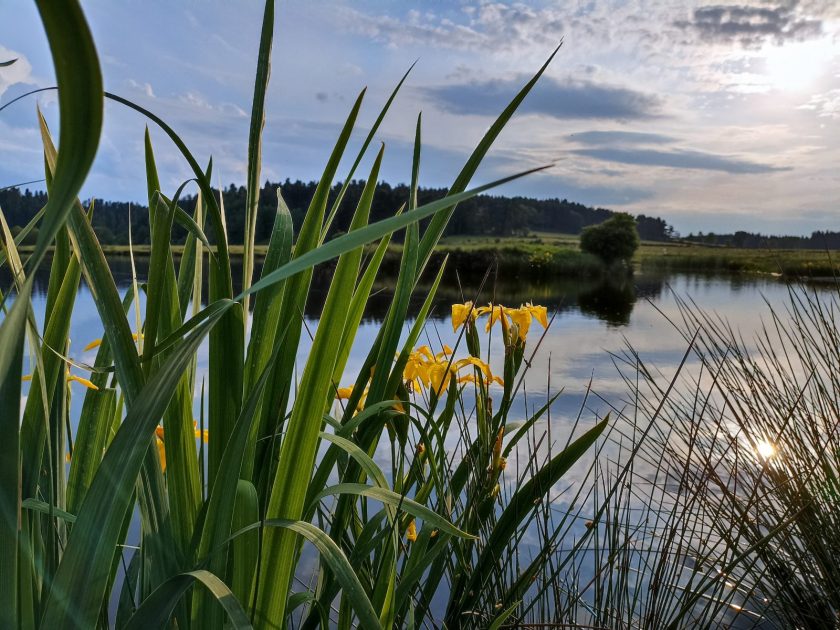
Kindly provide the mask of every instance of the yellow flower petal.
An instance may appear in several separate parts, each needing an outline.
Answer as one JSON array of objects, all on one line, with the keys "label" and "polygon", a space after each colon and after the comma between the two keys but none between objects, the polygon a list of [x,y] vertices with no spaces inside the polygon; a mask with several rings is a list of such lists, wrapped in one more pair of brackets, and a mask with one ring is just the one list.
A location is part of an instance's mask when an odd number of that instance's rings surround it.
[{"label": "yellow flower petal", "polygon": [[413,354],[431,359],[434,359],[434,355],[428,345],[424,345],[419,347],[415,350]]},{"label": "yellow flower petal", "polygon": [[487,307],[485,312],[491,314],[485,327],[485,332],[489,332],[496,321],[500,321],[505,329],[508,322],[507,313],[507,309],[506,309],[500,305]]},{"label": "yellow flower petal", "polygon": [[166,472],[166,463],[165,448],[164,441],[160,437],[156,437],[156,442],[158,449],[159,458],[162,472]]},{"label": "yellow flower petal", "polygon": [[527,308],[531,314],[544,328],[548,328],[547,309],[545,306],[538,306],[532,305],[529,303],[522,308]]},{"label": "yellow flower petal", "polygon": [[97,386],[89,380],[72,374],[68,374],[67,379],[68,382],[75,381],[90,389],[95,390],[99,390],[98,386]]},{"label": "yellow flower petal", "polygon": [[343,400],[349,399],[353,391],[353,386],[343,387],[337,389],[337,398],[340,399],[345,399]]},{"label": "yellow flower petal", "polygon": [[433,391],[438,395],[441,395],[448,387],[452,374],[452,370],[445,363],[439,363],[430,367],[429,371],[429,375]]},{"label": "yellow flower petal", "polygon": [[85,352],[93,349],[100,346],[102,342],[102,338],[99,338],[92,341],[83,348],[83,352]]},{"label": "yellow flower petal", "polygon": [[531,311],[526,308],[521,308],[517,309],[508,309],[506,313],[514,324],[516,324],[519,330],[519,339],[525,341],[530,325],[532,317]]},{"label": "yellow flower petal", "polygon": [[452,304],[452,321],[453,331],[455,331],[465,323],[469,317],[476,318],[477,314],[473,307],[473,303],[469,301],[463,304]]},{"label": "yellow flower petal", "polygon": [[21,377],[21,381],[23,382],[27,382],[32,381],[33,377],[33,374],[29,374]]},{"label": "yellow flower petal", "polygon": [[416,541],[417,537],[416,525],[413,519],[409,524],[407,529],[406,536],[407,540],[412,542]]},{"label": "yellow flower petal", "polygon": [[491,372],[488,364],[478,358],[470,356],[459,360],[454,363],[455,370],[459,370],[466,366],[471,365],[481,370],[487,378],[491,378]]}]

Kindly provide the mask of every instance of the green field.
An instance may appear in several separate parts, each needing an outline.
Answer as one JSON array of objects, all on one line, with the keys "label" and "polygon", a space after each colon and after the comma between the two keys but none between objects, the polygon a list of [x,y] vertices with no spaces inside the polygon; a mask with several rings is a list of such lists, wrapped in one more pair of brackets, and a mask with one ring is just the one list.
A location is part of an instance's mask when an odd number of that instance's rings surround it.
[{"label": "green field", "polygon": [[[710,246],[677,242],[670,243],[643,241],[633,259],[634,266],[639,269],[721,273],[749,273],[772,274],[787,277],[826,278],[834,277],[840,270],[840,253],[823,250],[788,250],[750,249]],[[515,251],[530,258],[548,255],[560,258],[559,251],[569,260],[576,256],[585,256],[578,251],[578,237],[574,235],[541,233],[528,237],[495,238],[491,237],[448,237],[441,240],[439,249],[451,252],[483,252],[490,249],[508,252]]]},{"label": "green field", "polygon": [[[745,273],[769,274],[793,278],[829,279],[840,273],[840,252],[801,249],[793,250],[745,249],[674,242],[670,243],[643,241],[632,261],[636,269],[712,273]],[[435,251],[436,258],[441,261],[444,256],[449,256],[451,266],[465,273],[482,273],[494,264],[510,273],[527,272],[531,274],[594,277],[604,272],[604,265],[595,257],[579,251],[577,235],[542,233],[526,237],[459,236],[442,238]],[[390,261],[397,265],[402,255],[402,245],[391,244],[382,265],[387,270]],[[105,255],[121,256],[130,254],[127,245],[102,245]],[[146,244],[133,246],[134,255],[148,256],[151,248]],[[242,245],[229,245],[230,254],[236,256],[242,255]],[[265,257],[266,245],[255,245],[255,255],[259,258]],[[182,245],[172,245],[172,253],[179,256],[183,249]],[[23,246],[20,251],[31,251],[31,247]]]}]

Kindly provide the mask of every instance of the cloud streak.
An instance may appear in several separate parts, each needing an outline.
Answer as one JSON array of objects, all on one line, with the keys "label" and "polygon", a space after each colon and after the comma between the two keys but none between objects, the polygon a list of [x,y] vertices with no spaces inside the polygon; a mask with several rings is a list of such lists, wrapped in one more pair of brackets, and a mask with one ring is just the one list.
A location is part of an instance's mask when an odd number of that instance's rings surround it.
[{"label": "cloud streak", "polygon": [[594,130],[571,134],[568,139],[581,144],[598,146],[603,145],[628,144],[668,144],[676,142],[676,138],[666,135],[654,133],[639,132],[618,130]]},{"label": "cloud streak", "polygon": [[715,5],[696,8],[693,12],[691,20],[676,21],[677,26],[694,32],[700,36],[701,40],[726,43],[737,42],[745,47],[752,48],[758,47],[769,40],[781,44],[787,41],[800,41],[818,36],[823,32],[823,24],[821,20],[800,15],[795,10],[796,1],[787,5],[767,6],[729,5]]},{"label": "cloud streak", "polygon": [[640,148],[604,147],[606,148],[588,148],[571,150],[574,154],[604,161],[635,165],[652,166],[725,172],[731,174],[758,174],[792,170],[790,167],[779,167],[700,151],[677,149],[665,151],[661,150]]},{"label": "cloud streak", "polygon": [[[588,119],[643,120],[661,117],[664,103],[660,97],[619,86],[578,80],[559,81],[550,77],[543,77],[520,107],[519,113],[540,115],[560,119]],[[510,79],[500,79],[451,84],[426,88],[421,91],[444,110],[454,114],[496,115],[510,100],[527,80],[523,75]]]},{"label": "cloud streak", "polygon": [[528,48],[536,44],[548,47],[559,43],[566,23],[561,16],[562,10],[550,7],[542,8],[529,7],[522,3],[508,4],[500,2],[489,2],[474,6],[465,6],[457,17],[438,14],[430,11],[410,10],[404,17],[384,14],[373,15],[345,7],[335,13],[343,28],[378,42],[394,47],[416,44],[441,48],[484,52]]}]

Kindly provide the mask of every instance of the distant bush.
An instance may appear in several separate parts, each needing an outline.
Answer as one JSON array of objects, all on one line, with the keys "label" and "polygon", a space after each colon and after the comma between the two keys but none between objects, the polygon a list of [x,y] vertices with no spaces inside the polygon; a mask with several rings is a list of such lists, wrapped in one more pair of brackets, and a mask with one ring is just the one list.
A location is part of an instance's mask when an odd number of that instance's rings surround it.
[{"label": "distant bush", "polygon": [[598,225],[585,228],[581,234],[580,243],[581,249],[585,252],[595,255],[607,264],[620,260],[628,260],[632,257],[639,245],[640,241],[635,220],[631,215],[624,213],[618,213]]}]

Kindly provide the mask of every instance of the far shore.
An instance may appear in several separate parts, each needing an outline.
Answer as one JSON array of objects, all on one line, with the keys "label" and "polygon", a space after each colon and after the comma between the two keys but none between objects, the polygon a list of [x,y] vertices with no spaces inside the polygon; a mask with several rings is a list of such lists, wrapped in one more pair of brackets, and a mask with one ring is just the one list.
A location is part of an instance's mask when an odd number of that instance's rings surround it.
[{"label": "far shore", "polygon": [[[711,246],[677,241],[667,242],[643,241],[631,262],[635,269],[708,273],[763,274],[789,279],[804,279],[814,281],[836,280],[840,276],[840,251],[792,249],[778,250]],[[542,233],[518,237],[463,236],[442,239],[436,251],[439,260],[449,256],[449,264],[461,270],[480,272],[495,263],[502,269],[515,273],[527,271],[532,276],[595,277],[608,271],[597,258],[579,251],[578,236]],[[128,256],[132,251],[135,256],[145,257],[150,254],[150,245],[138,244],[131,248],[127,245],[102,245],[105,255]],[[393,243],[383,264],[385,270],[398,263],[403,248]],[[231,256],[242,256],[243,245],[230,245],[229,249]],[[265,256],[268,245],[255,245],[255,254],[259,259]],[[172,244],[172,253],[179,256],[185,247],[180,244]],[[19,248],[22,253],[30,252],[33,247],[24,245]]]}]

